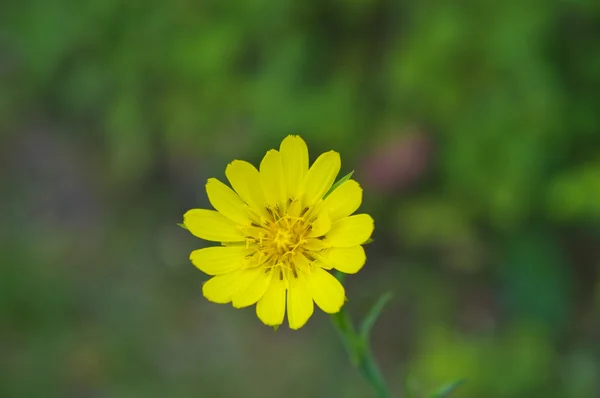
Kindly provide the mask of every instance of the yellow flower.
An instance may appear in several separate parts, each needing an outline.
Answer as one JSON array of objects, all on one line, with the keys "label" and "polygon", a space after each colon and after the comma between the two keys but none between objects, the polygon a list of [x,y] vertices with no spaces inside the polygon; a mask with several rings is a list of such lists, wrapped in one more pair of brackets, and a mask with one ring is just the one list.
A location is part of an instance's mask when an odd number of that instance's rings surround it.
[{"label": "yellow flower", "polygon": [[362,189],[356,181],[346,180],[325,198],[339,172],[341,163],[339,153],[332,151],[320,155],[310,168],[306,143],[298,136],[288,136],[282,142],[279,150],[269,150],[261,162],[260,171],[248,162],[235,160],[227,166],[225,173],[233,189],[214,178],[207,180],[206,189],[210,202],[216,210],[192,209],[184,214],[184,225],[194,236],[222,244],[191,252],[190,260],[197,268],[213,277],[203,285],[203,294],[210,301],[217,303],[231,303],[236,309],[256,304],[257,317],[266,325],[277,326],[283,323],[286,310],[290,329],[298,329],[304,325],[313,313],[313,300],[325,313],[337,313],[345,302],[344,286],[327,270],[335,269],[348,274],[357,273],[365,263],[366,257],[362,246],[371,236],[374,226],[373,218],[366,214],[352,215],[362,202]]}]

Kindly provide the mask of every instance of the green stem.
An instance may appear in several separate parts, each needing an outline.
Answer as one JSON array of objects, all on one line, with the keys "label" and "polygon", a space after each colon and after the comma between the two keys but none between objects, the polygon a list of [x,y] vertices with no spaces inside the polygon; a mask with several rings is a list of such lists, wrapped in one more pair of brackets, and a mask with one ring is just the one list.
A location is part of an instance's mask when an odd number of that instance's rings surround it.
[{"label": "green stem", "polygon": [[370,383],[373,388],[376,392],[378,398],[389,398],[390,394],[384,379],[383,378],[371,351],[368,340],[358,335],[355,330],[348,314],[343,307],[341,311],[331,316],[334,325],[349,355],[351,362],[359,371],[366,381]]},{"label": "green stem", "polygon": [[368,354],[364,356],[363,360],[359,363],[358,368],[360,372],[366,380],[370,382],[377,394],[377,397],[382,398],[389,398],[390,396],[388,389],[379,369],[374,358],[368,349]]}]

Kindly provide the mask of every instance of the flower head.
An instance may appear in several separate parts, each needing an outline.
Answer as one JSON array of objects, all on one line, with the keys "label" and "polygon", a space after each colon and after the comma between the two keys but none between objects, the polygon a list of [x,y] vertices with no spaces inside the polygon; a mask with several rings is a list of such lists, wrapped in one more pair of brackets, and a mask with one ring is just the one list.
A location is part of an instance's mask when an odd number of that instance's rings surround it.
[{"label": "flower head", "polygon": [[222,244],[191,252],[190,260],[197,268],[213,277],[203,285],[203,294],[210,301],[217,303],[231,303],[236,309],[256,304],[257,315],[266,325],[277,326],[283,323],[286,310],[290,328],[297,329],[303,326],[313,313],[315,302],[325,313],[337,313],[345,302],[345,293],[342,285],[328,270],[335,269],[348,274],[356,273],[364,265],[366,258],[362,245],[370,238],[374,227],[373,219],[367,214],[350,215],[361,205],[362,189],[356,181],[348,179],[327,195],[339,172],[341,163],[339,153],[332,151],[320,155],[310,168],[306,143],[298,136],[288,136],[282,142],[279,150],[269,150],[261,162],[259,171],[248,162],[235,160],[227,166],[225,173],[232,188],[213,178],[208,180],[206,187],[209,200],[215,210],[193,209],[184,214],[184,225],[194,236]]}]

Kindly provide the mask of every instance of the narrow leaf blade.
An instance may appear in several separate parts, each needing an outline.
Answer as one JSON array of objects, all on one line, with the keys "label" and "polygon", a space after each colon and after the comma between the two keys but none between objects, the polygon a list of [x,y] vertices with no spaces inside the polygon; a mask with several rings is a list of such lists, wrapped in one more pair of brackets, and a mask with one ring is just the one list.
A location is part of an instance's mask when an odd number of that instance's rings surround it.
[{"label": "narrow leaf blade", "polygon": [[343,284],[344,281],[347,275],[341,272],[336,270],[334,273],[334,275],[339,282]]},{"label": "narrow leaf blade", "polygon": [[324,196],[323,199],[324,199],[328,196],[336,189],[345,182],[351,178],[354,172],[355,171],[352,171],[346,175],[336,182],[329,190]]},{"label": "narrow leaf blade", "polygon": [[455,381],[446,384],[441,387],[431,395],[431,398],[444,398],[449,397],[451,393],[455,391],[458,387],[464,383],[466,381],[463,379]]},{"label": "narrow leaf blade", "polygon": [[177,223],[178,226],[184,229],[188,230],[188,228],[182,223]]},{"label": "narrow leaf blade", "polygon": [[372,307],[363,321],[361,325],[360,332],[361,337],[366,341],[369,339],[370,333],[372,328],[386,304],[391,300],[392,296],[392,292],[387,292],[380,296],[376,303]]}]

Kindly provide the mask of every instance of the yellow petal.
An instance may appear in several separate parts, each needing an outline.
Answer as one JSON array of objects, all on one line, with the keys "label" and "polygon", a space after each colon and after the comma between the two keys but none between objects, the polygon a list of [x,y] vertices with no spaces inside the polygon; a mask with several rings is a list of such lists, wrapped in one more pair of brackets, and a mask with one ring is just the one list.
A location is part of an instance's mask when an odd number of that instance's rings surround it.
[{"label": "yellow petal", "polygon": [[[264,269],[260,267],[254,267],[252,268],[241,268],[229,273],[213,277],[203,285],[203,294],[208,300],[217,303],[227,303],[235,299],[234,307],[239,308],[244,306],[245,302],[250,301],[257,294],[252,287],[253,283],[258,281],[260,274],[264,274]],[[248,292],[247,296],[243,296],[245,292]],[[255,301],[248,305],[252,304],[258,300],[258,297]]]},{"label": "yellow petal", "polygon": [[251,221],[248,215],[248,211],[245,202],[230,188],[215,178],[211,178],[207,180],[206,188],[209,200],[215,209],[231,220],[242,225],[249,225]]},{"label": "yellow petal", "polygon": [[286,297],[286,290],[285,281],[280,278],[280,272],[276,270],[271,273],[273,276],[269,287],[263,296],[258,302],[256,308],[256,312],[259,319],[265,324],[271,326],[276,326],[283,323],[285,313]]},{"label": "yellow petal", "polygon": [[220,243],[224,246],[233,247],[233,246],[238,247],[246,247],[246,242],[244,241],[240,241],[236,242],[222,242]]},{"label": "yellow petal", "polygon": [[280,151],[282,159],[284,171],[287,183],[288,191],[288,195],[294,199],[299,198],[300,192],[302,188],[302,183],[308,170],[309,159],[307,146],[303,139],[298,136],[290,135],[283,140],[280,146]]},{"label": "yellow petal", "polygon": [[330,314],[338,312],[344,304],[345,296],[344,288],[338,280],[331,274],[319,267],[314,267],[312,272],[308,277],[308,286],[315,303],[325,312]]},{"label": "yellow petal", "polygon": [[258,170],[251,164],[247,162],[239,160],[235,160],[226,167],[225,173],[232,187],[244,201],[255,209],[260,210],[264,210],[265,201],[260,184],[260,175]]},{"label": "yellow petal", "polygon": [[254,276],[252,281],[245,290],[240,290],[235,294],[233,296],[232,301],[233,307],[238,308],[246,307],[254,304],[263,297],[271,282],[273,272],[262,267],[257,267],[252,270]]},{"label": "yellow petal", "polygon": [[269,150],[261,162],[260,167],[260,180],[264,195],[267,202],[270,206],[275,207],[277,204],[282,210],[287,203],[287,195],[286,182],[284,176],[283,165],[280,152],[274,150]]},{"label": "yellow petal", "polygon": [[298,329],[305,325],[305,324],[312,315],[314,310],[314,306],[312,297],[308,290],[304,277],[302,273],[298,273],[296,278],[290,274],[289,277],[289,284],[290,284],[287,296],[287,314],[289,326],[292,329]]},{"label": "yellow petal", "polygon": [[344,218],[333,223],[331,229],[325,237],[325,243],[333,247],[350,247],[362,244],[368,240],[372,233],[374,228],[374,222],[371,216],[367,214],[359,214]]},{"label": "yellow petal", "polygon": [[231,242],[244,241],[244,235],[234,222],[230,220],[217,211],[204,209],[191,209],[184,214],[184,224],[191,233],[199,238],[211,241],[224,242]]},{"label": "yellow petal", "polygon": [[340,248],[338,247],[329,249],[325,251],[324,256],[331,263],[335,269],[347,274],[353,274],[359,271],[365,263],[366,259],[366,255],[363,247],[359,245],[354,247]]},{"label": "yellow petal", "polygon": [[330,247],[324,240],[314,238],[312,239],[308,239],[306,243],[305,243],[303,247],[307,250],[313,252],[317,252]]},{"label": "yellow petal", "polygon": [[299,200],[293,200],[289,205],[287,209],[287,215],[291,217],[299,217],[300,214],[302,209],[301,208],[301,204]]},{"label": "yellow petal", "polygon": [[330,230],[332,225],[331,220],[327,212],[321,212],[318,217],[311,225],[311,230],[307,236],[310,238],[314,238],[322,236],[326,234]]},{"label": "yellow petal", "polygon": [[209,280],[203,285],[202,289],[204,297],[210,301],[216,303],[224,304],[230,302],[234,293],[238,290],[239,286],[245,281],[240,278],[243,272],[242,268],[235,271],[221,275],[215,276]]},{"label": "yellow petal", "polygon": [[312,252],[311,251],[310,256],[315,259],[313,263],[315,267],[319,267],[325,269],[325,270],[329,270],[333,269],[333,264],[328,258],[324,256],[325,252]]},{"label": "yellow petal", "polygon": [[304,254],[298,253],[292,257],[292,259],[291,263],[298,269],[302,272],[309,272],[310,267],[310,263],[308,259]]},{"label": "yellow petal", "polygon": [[352,180],[348,180],[341,185],[330,194],[324,201],[320,210],[329,212],[332,221],[336,221],[340,219],[348,216],[355,212],[359,207],[362,201],[362,189],[356,181]]},{"label": "yellow petal", "polygon": [[319,156],[309,170],[303,182],[303,203],[306,205],[310,205],[320,200],[331,187],[341,167],[341,162],[339,154],[334,151],[329,151]]},{"label": "yellow petal", "polygon": [[245,248],[245,246],[217,246],[194,250],[190,255],[190,260],[196,267],[205,273],[211,275],[219,275],[231,272],[241,267],[246,260],[246,255],[250,254],[252,251]]}]

